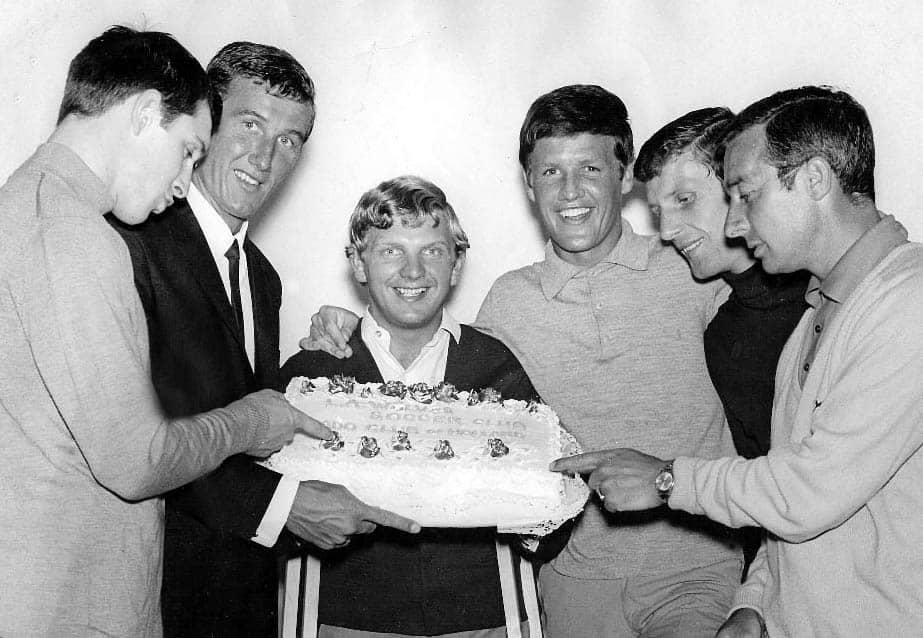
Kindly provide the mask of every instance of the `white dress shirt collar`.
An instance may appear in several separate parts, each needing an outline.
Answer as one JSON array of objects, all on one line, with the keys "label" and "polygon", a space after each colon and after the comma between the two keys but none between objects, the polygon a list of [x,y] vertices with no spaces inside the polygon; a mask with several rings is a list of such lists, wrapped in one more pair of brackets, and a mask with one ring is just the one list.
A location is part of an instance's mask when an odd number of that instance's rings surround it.
[{"label": "white dress shirt collar", "polygon": [[227,224],[210,203],[194,184],[190,184],[187,196],[187,201],[205,236],[216,262],[220,259],[225,259],[225,254],[233,239],[237,238],[242,253],[247,231],[249,222],[245,220],[236,234],[232,234]]},{"label": "white dress shirt collar", "polygon": [[361,326],[361,338],[368,348],[384,380],[397,380],[409,384],[421,382],[434,385],[444,380],[450,338],[454,338],[456,343],[460,341],[461,329],[459,322],[449,313],[447,309],[443,309],[440,325],[433,337],[423,348],[411,364],[405,369],[390,351],[391,334],[376,321],[367,306]]}]

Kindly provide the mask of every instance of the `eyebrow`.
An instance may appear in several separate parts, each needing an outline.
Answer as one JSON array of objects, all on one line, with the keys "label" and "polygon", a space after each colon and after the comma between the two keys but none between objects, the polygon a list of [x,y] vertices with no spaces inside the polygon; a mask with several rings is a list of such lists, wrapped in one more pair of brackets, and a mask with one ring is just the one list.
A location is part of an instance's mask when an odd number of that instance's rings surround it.
[{"label": "eyebrow", "polygon": [[738,175],[731,179],[726,179],[722,181],[725,189],[729,189],[733,187],[738,185],[749,177],[746,173],[742,175]]}]

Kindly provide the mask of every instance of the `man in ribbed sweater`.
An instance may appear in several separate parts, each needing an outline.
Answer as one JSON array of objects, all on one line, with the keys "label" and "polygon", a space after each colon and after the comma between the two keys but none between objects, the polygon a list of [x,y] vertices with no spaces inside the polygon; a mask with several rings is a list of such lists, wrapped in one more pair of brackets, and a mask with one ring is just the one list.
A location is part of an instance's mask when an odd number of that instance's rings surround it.
[{"label": "man in ribbed sweater", "polygon": [[554,470],[591,471],[590,484],[600,492],[609,511],[641,510],[667,503],[671,509],[699,513],[733,526],[760,525],[770,532],[735,600],[732,616],[720,635],[807,636],[917,635],[923,624],[923,528],[919,523],[923,474],[923,332],[923,244],[908,242],[903,228],[890,216],[883,216],[875,206],[873,136],[865,110],[848,94],[823,87],[805,87],[779,92],[744,109],[724,139],[724,179],[732,203],[725,232],[731,237],[743,237],[767,272],[791,272],[804,268],[813,274],[806,297],[810,306],[783,350],[777,374],[770,453],[757,459],[727,458],[712,460],[682,456],[671,462],[629,449],[610,450],[555,462]]}]

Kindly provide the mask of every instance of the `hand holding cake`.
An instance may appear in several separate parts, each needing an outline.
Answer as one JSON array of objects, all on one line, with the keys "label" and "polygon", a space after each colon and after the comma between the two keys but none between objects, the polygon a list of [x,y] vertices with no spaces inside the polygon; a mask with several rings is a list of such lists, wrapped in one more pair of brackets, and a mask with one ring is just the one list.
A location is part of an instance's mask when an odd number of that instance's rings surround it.
[{"label": "hand holding cake", "polygon": [[372,533],[380,524],[409,533],[418,533],[421,527],[414,521],[380,508],[368,505],[357,498],[343,486],[319,481],[305,481],[300,483],[286,526],[289,531],[322,549],[327,550],[345,546],[352,535]]}]

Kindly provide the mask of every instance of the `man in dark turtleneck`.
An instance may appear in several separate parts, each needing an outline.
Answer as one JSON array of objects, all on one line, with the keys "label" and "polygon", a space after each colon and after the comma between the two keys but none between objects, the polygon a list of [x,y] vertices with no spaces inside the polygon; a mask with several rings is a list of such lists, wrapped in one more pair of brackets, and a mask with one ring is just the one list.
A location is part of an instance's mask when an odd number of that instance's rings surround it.
[{"label": "man in dark turtleneck", "polygon": [[[767,274],[742,241],[728,240],[724,232],[728,203],[713,155],[722,134],[734,116],[729,109],[716,107],[693,111],[663,126],[641,148],[633,170],[636,180],[646,183],[648,203],[653,215],[659,219],[661,239],[672,244],[686,259],[694,276],[702,280],[720,276],[731,286],[731,294],[707,327],[704,342],[707,366],[713,383],[721,399],[737,452],[748,459],[765,455],[769,449],[771,413],[777,364],[782,348],[807,307],[804,296],[810,274],[804,271],[788,274]],[[759,531],[752,530],[745,533],[744,546],[748,564],[759,544]]]},{"label": "man in dark turtleneck", "polygon": [[771,275],[765,273],[744,242],[727,239],[724,232],[728,204],[713,156],[722,133],[734,117],[727,108],[714,107],[693,111],[667,124],[653,135],[641,148],[634,169],[636,179],[646,183],[649,206],[654,216],[659,219],[661,239],[672,244],[686,259],[694,276],[700,280],[721,276],[731,287],[730,296],[707,327],[705,338],[706,359],[712,381],[723,403],[735,446],[741,456],[752,458],[766,454],[769,448],[770,423],[776,365],[783,346],[806,308],[804,295],[810,274],[802,271],[791,274]]}]

